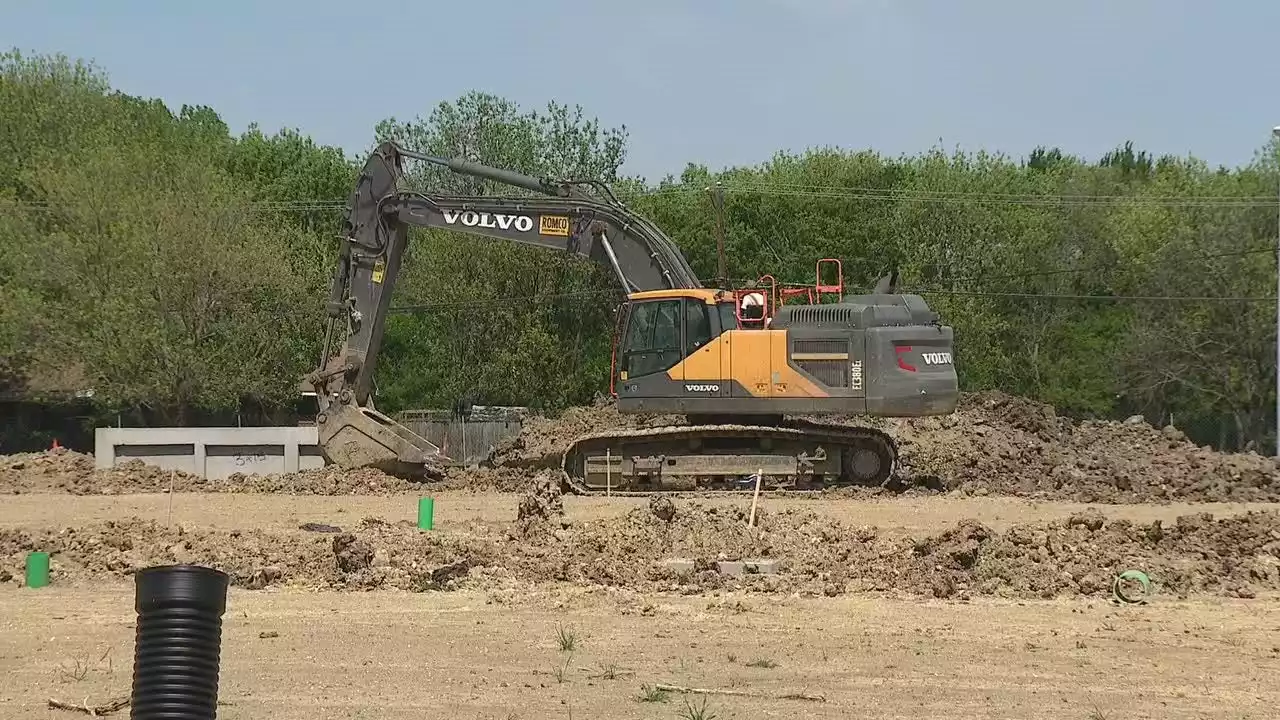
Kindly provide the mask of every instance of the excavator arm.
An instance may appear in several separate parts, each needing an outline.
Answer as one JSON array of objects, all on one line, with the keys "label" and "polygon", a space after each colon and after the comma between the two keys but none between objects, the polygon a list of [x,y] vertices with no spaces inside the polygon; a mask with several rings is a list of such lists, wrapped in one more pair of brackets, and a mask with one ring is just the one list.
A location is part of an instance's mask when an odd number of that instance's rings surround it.
[{"label": "excavator arm", "polygon": [[[412,227],[439,228],[571,253],[596,261],[612,272],[625,292],[702,286],[675,243],[650,221],[626,208],[602,183],[545,180],[462,160],[441,158],[408,151],[384,142],[369,157],[350,196],[342,246],[326,308],[329,319],[319,368],[305,379],[316,392],[318,403],[317,425],[321,450],[329,461],[344,468],[375,467],[397,475],[438,476],[441,449],[373,407],[372,388],[388,310]],[[435,194],[403,189],[403,162],[407,157],[443,166],[459,174],[486,179],[539,193],[541,197],[478,197]]]}]

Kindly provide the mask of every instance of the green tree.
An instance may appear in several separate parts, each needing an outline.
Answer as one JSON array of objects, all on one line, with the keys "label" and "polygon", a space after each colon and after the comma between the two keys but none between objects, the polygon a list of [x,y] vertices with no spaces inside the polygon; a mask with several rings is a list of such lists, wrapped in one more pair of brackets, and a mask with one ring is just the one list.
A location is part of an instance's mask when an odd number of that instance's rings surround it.
[{"label": "green tree", "polygon": [[[694,164],[652,186],[623,174],[627,134],[562,103],[526,111],[505,98],[476,92],[437,105],[425,119],[380,122],[373,134],[437,156],[462,157],[536,176],[610,181],[624,199],[674,237],[701,278],[717,274],[715,220],[709,189],[723,188],[729,275],[738,282],[768,275],[783,283],[813,283],[818,258],[840,258],[848,293],[864,290],[890,267],[900,268],[902,288],[922,294],[956,330],[958,365],[965,390],[996,388],[1045,400],[1073,415],[1112,417],[1140,411],[1156,422],[1174,421],[1201,443],[1270,449],[1274,440],[1274,358],[1275,189],[1280,179],[1280,149],[1273,141],[1245,168],[1210,168],[1194,158],[1157,157],[1128,142],[1092,162],[1043,145],[1024,158],[933,149],[904,158],[826,148],[776,153],[757,165],[714,169]],[[317,362],[327,293],[346,201],[359,163],[291,128],[270,135],[255,126],[235,137],[213,108],[192,105],[172,111],[160,101],[115,93],[101,68],[60,55],[30,56],[15,51],[0,55],[0,341],[0,392],[42,400],[92,388],[101,409],[136,410],[164,422],[196,422],[206,416],[257,408],[264,418],[296,401],[298,379]],[[459,234],[414,232],[386,340],[377,381],[381,408],[446,407],[458,399],[553,408],[586,401],[607,388],[617,286],[610,274],[580,259]],[[519,194],[525,192],[418,164],[407,180],[421,190],[452,194]]]},{"label": "green tree", "polygon": [[[614,281],[594,265],[578,259],[455,233],[415,230],[397,290],[397,305],[419,305],[417,312],[395,316],[389,324],[379,377],[380,403],[390,408],[446,406],[463,397],[488,402],[554,408],[588,400],[593,392],[607,387]],[[586,119],[583,110],[550,102],[544,111],[523,111],[511,101],[481,93],[469,93],[450,103],[440,103],[427,119],[402,122],[390,119],[377,126],[378,140],[392,139],[413,150],[447,158],[459,157],[540,177],[617,181],[625,153],[626,127],[603,129],[596,118]],[[417,165],[409,171],[408,182],[426,191],[467,195],[512,195],[523,191],[496,183],[455,175],[438,167]]]}]

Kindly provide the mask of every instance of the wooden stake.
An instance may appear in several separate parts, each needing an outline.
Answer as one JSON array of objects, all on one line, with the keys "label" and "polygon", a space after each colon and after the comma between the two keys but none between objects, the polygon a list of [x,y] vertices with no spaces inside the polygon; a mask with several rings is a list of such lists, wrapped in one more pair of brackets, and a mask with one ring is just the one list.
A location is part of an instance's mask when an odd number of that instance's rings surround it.
[{"label": "wooden stake", "polygon": [[168,510],[167,525],[171,527],[172,525],[172,519],[173,499],[176,470],[171,470],[169,487],[168,490]]},{"label": "wooden stake", "polygon": [[690,687],[666,684],[655,684],[655,689],[673,692],[695,694],[711,694],[752,697],[801,700],[820,702],[826,702],[825,696],[802,693],[789,693],[777,695],[740,690]]},{"label": "wooden stake", "polygon": [[755,522],[759,495],[761,490],[763,469],[758,469],[754,490],[750,514],[749,527],[755,527]]},{"label": "wooden stake", "polygon": [[101,704],[92,706],[86,701],[79,705],[50,698],[47,703],[50,708],[84,713],[95,717],[109,714],[122,709],[130,704],[129,697],[120,697]]}]

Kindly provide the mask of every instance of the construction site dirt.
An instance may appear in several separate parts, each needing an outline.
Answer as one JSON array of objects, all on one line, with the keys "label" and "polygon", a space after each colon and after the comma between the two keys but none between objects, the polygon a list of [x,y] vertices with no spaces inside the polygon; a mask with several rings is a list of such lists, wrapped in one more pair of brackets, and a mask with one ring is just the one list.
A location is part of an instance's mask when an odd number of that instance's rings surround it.
[{"label": "construction site dirt", "polygon": [[[897,474],[910,494],[943,493],[964,496],[1001,496],[1094,503],[1207,502],[1280,502],[1280,465],[1275,458],[1252,453],[1223,453],[1193,444],[1175,427],[1155,428],[1140,420],[1126,422],[1074,421],[1060,417],[1047,405],[998,393],[966,394],[958,412],[951,416],[879,422],[899,440],[901,459]],[[181,492],[281,493],[326,495],[385,494],[420,491],[424,485],[371,470],[341,472],[331,468],[280,475],[235,475],[218,481],[133,463],[95,472],[91,456],[66,451],[0,458],[0,493],[63,492],[74,494],[120,494],[174,490]],[[607,405],[571,409],[558,418],[532,417],[517,437],[494,450],[487,466],[472,470],[451,469],[444,480],[426,486],[434,490],[523,492],[529,488],[538,469],[559,469],[560,455],[576,436],[609,428],[654,426],[671,423],[673,418],[623,416]],[[878,488],[841,490],[831,493],[864,495],[888,492]]]},{"label": "construction site dirt", "polygon": [[[954,418],[894,422],[907,477],[936,479],[902,495],[868,490],[763,497],[751,524],[751,497],[698,495],[628,498],[562,496],[552,459],[578,433],[632,423],[607,407],[574,409],[559,419],[531,419],[517,440],[495,451],[490,468],[452,471],[443,482],[420,484],[370,471],[326,470],[214,480],[137,465],[94,471],[92,457],[64,450],[0,458],[0,673],[22,680],[0,691],[0,717],[39,717],[47,697],[127,694],[132,572],[146,566],[179,562],[217,566],[233,579],[224,670],[230,690],[220,718],[386,716],[547,717],[672,717],[682,712],[681,686],[718,690],[703,697],[720,717],[845,717],[871,711],[887,716],[1087,718],[1127,713],[1139,692],[1149,717],[1264,717],[1280,698],[1280,690],[1260,679],[1280,670],[1280,471],[1274,458],[1197,448],[1175,431],[1136,423],[1072,423],[1026,400],[991,394],[968,397]],[[1145,604],[1123,605],[1113,597],[1114,578],[1129,568],[1147,573],[1155,588]],[[34,550],[53,557],[50,587],[22,588],[25,559]],[[267,682],[272,662],[318,664],[311,678]],[[341,688],[365,675],[384,688],[369,707]],[[776,559],[774,572],[729,574],[719,562]],[[424,532],[415,521],[417,496],[435,497],[435,525]],[[937,689],[923,695],[903,688],[926,679]],[[114,672],[97,659],[116,648]]]}]

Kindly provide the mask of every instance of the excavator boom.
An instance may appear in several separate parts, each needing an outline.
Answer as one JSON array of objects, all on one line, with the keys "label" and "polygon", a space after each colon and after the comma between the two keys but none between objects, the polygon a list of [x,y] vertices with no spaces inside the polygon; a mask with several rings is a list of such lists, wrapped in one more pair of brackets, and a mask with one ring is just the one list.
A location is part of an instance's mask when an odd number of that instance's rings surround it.
[{"label": "excavator boom", "polygon": [[[397,474],[432,475],[437,473],[440,449],[374,408],[371,393],[389,305],[407,246],[409,227],[440,228],[572,253],[599,262],[615,275],[625,292],[702,287],[675,243],[650,221],[629,210],[600,184],[551,181],[463,160],[441,158],[408,151],[392,143],[383,143],[369,156],[350,197],[341,254],[332,279],[330,297],[326,307],[329,318],[320,367],[306,378],[318,397],[319,442],[329,460],[343,467],[377,467]],[[455,173],[482,178],[540,193],[543,197],[480,197],[433,194],[402,189],[404,159],[415,159],[447,167]],[[584,185],[603,192],[597,195],[582,190]],[[335,342],[343,343],[339,352],[333,353]]]}]

